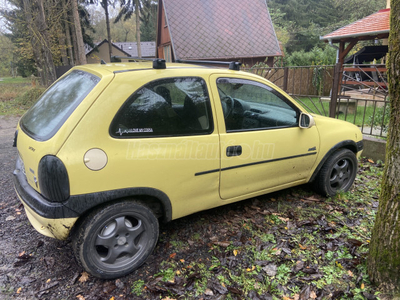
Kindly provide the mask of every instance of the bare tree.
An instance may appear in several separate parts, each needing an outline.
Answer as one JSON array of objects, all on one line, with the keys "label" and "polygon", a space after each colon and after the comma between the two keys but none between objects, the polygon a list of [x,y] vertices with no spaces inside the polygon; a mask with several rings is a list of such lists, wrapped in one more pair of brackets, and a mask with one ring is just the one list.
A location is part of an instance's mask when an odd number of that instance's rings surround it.
[{"label": "bare tree", "polygon": [[76,45],[77,55],[76,60],[77,64],[85,64],[87,63],[86,59],[84,43],[82,34],[82,30],[79,17],[78,6],[77,0],[73,0],[71,1],[72,7],[72,12],[75,30],[76,41]]},{"label": "bare tree", "polygon": [[37,0],[32,2],[28,0],[23,0],[23,8],[27,25],[30,35],[30,39],[34,56],[39,74],[41,79],[41,85],[47,86],[56,80],[56,75],[54,63],[51,51],[50,40],[44,11],[43,0]]}]

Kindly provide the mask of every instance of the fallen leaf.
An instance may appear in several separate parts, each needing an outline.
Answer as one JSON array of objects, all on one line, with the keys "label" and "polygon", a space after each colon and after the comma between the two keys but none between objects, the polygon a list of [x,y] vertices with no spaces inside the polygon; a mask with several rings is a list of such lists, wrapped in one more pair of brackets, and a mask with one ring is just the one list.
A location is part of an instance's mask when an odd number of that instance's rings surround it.
[{"label": "fallen leaf", "polygon": [[8,216],[6,219],[6,221],[11,221],[16,219],[16,217],[12,216]]},{"label": "fallen leaf", "polygon": [[375,162],[371,159],[368,159],[368,162],[373,163]]},{"label": "fallen leaf", "polygon": [[230,244],[230,242],[228,241],[225,241],[221,242],[214,242],[214,244],[225,248],[229,246]]},{"label": "fallen leaf", "polygon": [[311,291],[310,294],[309,298],[310,297],[312,299],[316,299],[317,297],[316,293],[313,291]]},{"label": "fallen leaf", "polygon": [[46,282],[47,283],[49,283],[51,281],[50,277]]},{"label": "fallen leaf", "polygon": [[304,246],[299,243],[299,245],[300,249],[305,250],[308,248]]},{"label": "fallen leaf", "polygon": [[235,249],[236,250],[233,250],[234,257],[235,256],[237,256],[238,252],[239,251]]},{"label": "fallen leaf", "polygon": [[85,300],[85,298],[81,295],[77,295],[76,297],[80,300]]},{"label": "fallen leaf", "polygon": [[299,260],[300,261],[296,261],[296,265],[293,267],[292,272],[297,273],[301,270],[302,270],[304,266],[304,262]]},{"label": "fallen leaf", "polygon": [[214,294],[211,289],[209,289],[207,288],[204,293],[205,295],[209,296],[213,296]]},{"label": "fallen leaf", "polygon": [[252,266],[252,268],[247,268],[246,270],[249,272],[254,270],[255,268],[255,266]]},{"label": "fallen leaf", "polygon": [[177,254],[178,253],[174,253],[170,254],[169,258],[171,258],[171,259],[175,257]]},{"label": "fallen leaf", "polygon": [[364,289],[365,287],[364,283],[361,284],[361,289]]},{"label": "fallen leaf", "polygon": [[108,300],[115,300],[115,297],[113,296]]},{"label": "fallen leaf", "polygon": [[352,271],[351,270],[347,270],[349,271],[347,272],[350,277],[353,277],[354,275]]},{"label": "fallen leaf", "polygon": [[266,273],[268,276],[272,277],[276,275],[277,271],[277,266],[274,264],[270,264],[262,268]]},{"label": "fallen leaf", "polygon": [[78,281],[82,283],[87,281],[89,277],[89,274],[88,273],[84,271],[85,272],[82,272],[81,276]]},{"label": "fallen leaf", "polygon": [[22,289],[21,287],[17,289],[17,294],[20,294]]}]

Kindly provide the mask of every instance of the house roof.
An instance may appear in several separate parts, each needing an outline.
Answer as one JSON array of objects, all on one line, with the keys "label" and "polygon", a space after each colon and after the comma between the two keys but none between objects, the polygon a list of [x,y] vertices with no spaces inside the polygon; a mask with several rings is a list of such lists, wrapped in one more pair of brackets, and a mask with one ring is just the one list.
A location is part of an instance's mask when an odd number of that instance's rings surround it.
[{"label": "house roof", "polygon": [[[114,42],[113,41],[112,46],[123,52],[126,56],[134,57],[138,57],[137,46],[137,42]],[[155,57],[156,50],[156,46],[155,42],[141,42],[141,45],[142,57]],[[90,54],[94,51],[96,47],[100,47],[103,43],[108,43],[107,39],[104,39],[103,41],[95,45],[95,48],[90,47],[89,45],[85,44],[85,53],[86,55]]]},{"label": "house roof", "polygon": [[229,59],[247,57],[281,56],[282,55],[265,0],[163,0],[167,22],[172,42],[173,51],[176,59]]},{"label": "house roof", "polygon": [[[101,42],[96,44],[94,48],[90,47],[89,45],[85,44],[85,54],[86,56],[91,54],[95,49],[99,47],[105,43],[108,43],[108,41],[109,40],[105,39]],[[128,56],[129,56],[129,53],[128,53],[122,49],[115,45],[115,43],[112,43],[112,47],[116,48]]]},{"label": "house roof", "polygon": [[[138,55],[137,46],[137,42],[116,42],[112,43],[114,44],[126,52],[132,57],[137,57]],[[141,49],[142,57],[155,57],[156,51],[156,44],[153,40],[149,42],[141,42]]]},{"label": "house roof", "polygon": [[373,38],[382,35],[381,39],[385,37],[389,34],[390,26],[390,8],[388,9],[384,9],[357,21],[353,23],[338,29],[322,37],[321,36],[321,40],[332,40],[333,42],[343,40],[350,38],[361,37],[369,37]]}]

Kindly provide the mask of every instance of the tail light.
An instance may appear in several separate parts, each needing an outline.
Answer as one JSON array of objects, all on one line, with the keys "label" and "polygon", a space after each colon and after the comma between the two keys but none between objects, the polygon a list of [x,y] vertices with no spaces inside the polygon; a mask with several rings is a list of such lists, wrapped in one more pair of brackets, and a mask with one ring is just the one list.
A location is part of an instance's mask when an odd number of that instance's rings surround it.
[{"label": "tail light", "polygon": [[55,156],[47,155],[42,158],[39,164],[38,172],[38,176],[41,194],[51,202],[61,202],[65,201],[69,198],[70,194],[69,181],[68,174],[64,164],[60,159]]}]

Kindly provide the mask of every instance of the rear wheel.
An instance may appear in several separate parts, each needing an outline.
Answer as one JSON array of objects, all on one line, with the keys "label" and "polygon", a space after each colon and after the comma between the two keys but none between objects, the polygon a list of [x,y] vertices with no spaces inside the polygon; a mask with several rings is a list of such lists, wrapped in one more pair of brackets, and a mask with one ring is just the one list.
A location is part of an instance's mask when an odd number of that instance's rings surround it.
[{"label": "rear wheel", "polygon": [[78,226],[73,235],[73,247],[76,258],[81,265],[87,272],[96,277],[106,279],[111,279],[120,277],[130,273],[144,263],[147,258],[152,252],[157,242],[159,229],[158,226],[158,221],[153,212],[147,207],[139,202],[131,201],[121,201],[123,202],[114,203],[96,210],[89,214]]},{"label": "rear wheel", "polygon": [[342,191],[348,191],[351,187],[355,179],[357,171],[357,159],[355,155],[351,150],[345,149],[340,149],[333,153],[328,159],[323,166],[319,172],[317,177],[314,182],[316,190],[320,193],[325,196],[334,196],[337,192]]}]

